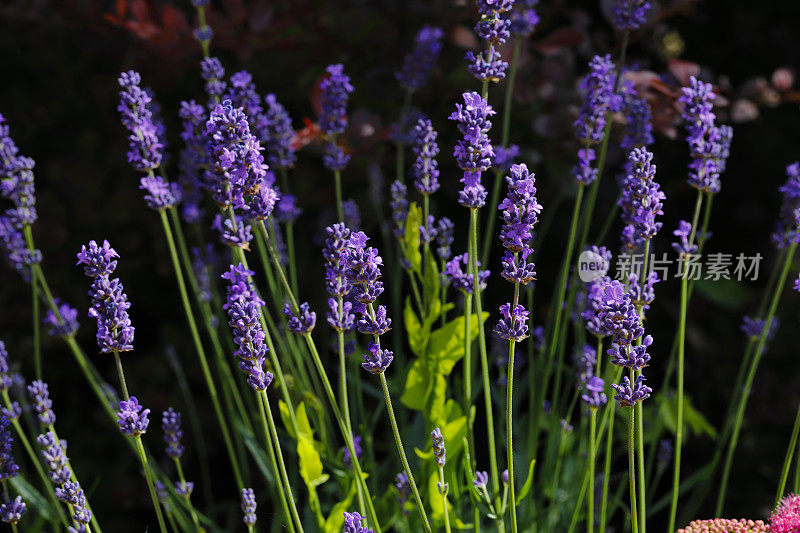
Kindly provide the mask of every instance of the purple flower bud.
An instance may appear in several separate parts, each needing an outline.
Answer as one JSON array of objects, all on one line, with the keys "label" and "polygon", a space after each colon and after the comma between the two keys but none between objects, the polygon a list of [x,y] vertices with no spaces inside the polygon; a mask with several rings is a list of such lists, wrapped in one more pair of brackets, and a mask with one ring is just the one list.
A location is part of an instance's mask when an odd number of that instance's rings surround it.
[{"label": "purple flower bud", "polygon": [[300,304],[298,314],[294,314],[289,303],[286,303],[282,313],[288,317],[288,326],[289,330],[296,334],[301,335],[309,334],[314,328],[316,321],[316,313],[310,310],[310,305],[306,302]]},{"label": "purple flower bud", "polygon": [[323,163],[325,167],[332,171],[341,171],[346,167],[350,160],[351,156],[345,152],[341,146],[333,143],[327,143],[326,152],[323,158]]},{"label": "purple flower bud", "polygon": [[177,483],[176,482],[175,491],[178,495],[188,499],[193,491],[194,487],[194,482],[187,482],[181,481]]},{"label": "purple flower bud", "polygon": [[607,400],[606,394],[604,393],[605,383],[603,379],[593,375],[586,384],[586,390],[587,392],[581,395],[582,401],[592,408],[599,408],[606,404]]},{"label": "purple flower bud", "polygon": [[473,482],[474,487],[478,489],[485,489],[488,482],[488,473],[485,471],[475,471],[475,478]]},{"label": "purple flower bud", "polygon": [[651,7],[650,2],[645,0],[615,0],[613,11],[613,22],[617,29],[624,32],[637,31],[647,20],[647,14]]},{"label": "purple flower bud", "polygon": [[361,516],[358,512],[349,513],[344,511],[344,523],[342,533],[372,533],[372,530],[363,525],[362,522],[366,520],[366,517]]},{"label": "purple flower bud", "polygon": [[522,305],[518,305],[512,309],[511,304],[507,303],[500,306],[500,310],[502,317],[494,329],[494,332],[501,338],[511,341],[519,342],[527,338],[528,325],[527,324],[529,313]]},{"label": "purple flower bud", "polygon": [[[359,460],[362,456],[363,452],[361,444],[362,442],[362,436],[354,436],[352,444],[357,457]],[[343,463],[347,466],[352,468],[352,462],[350,453],[348,448],[345,446],[343,449]]]},{"label": "purple flower bud", "polygon": [[140,184],[139,188],[146,191],[144,198],[147,204],[151,209],[156,210],[171,208],[181,201],[182,193],[179,185],[174,183],[169,183],[160,176],[146,176],[140,179]]},{"label": "purple flower bud", "polygon": [[178,459],[184,454],[184,447],[181,441],[183,436],[181,414],[177,412],[171,407],[162,412],[162,430],[164,434],[164,440],[166,444],[166,454],[174,459]]},{"label": "purple flower bud", "polygon": [[368,348],[368,353],[363,356],[365,362],[362,363],[362,367],[369,372],[375,374],[379,374],[385,372],[388,367],[391,363],[393,359],[393,352],[387,349],[381,349],[377,343],[371,342]]},{"label": "purple flower bud", "polygon": [[38,415],[38,419],[43,426],[51,426],[55,424],[56,418],[52,408],[52,401],[49,397],[48,385],[44,381],[38,380],[34,380],[27,388],[30,397],[34,404],[34,407]]},{"label": "purple flower bud", "polygon": [[782,194],[782,202],[775,231],[772,236],[772,240],[779,249],[787,248],[791,243],[800,241],[800,230],[795,216],[800,206],[800,162],[796,162],[786,167],[787,182],[779,189]]},{"label": "purple flower bud", "polygon": [[[469,263],[469,255],[465,253],[466,254],[458,255],[446,263],[443,274],[452,284],[457,289],[465,293],[470,294],[474,291],[474,278],[472,274],[468,274],[465,270]],[[482,290],[486,288],[486,280],[490,274],[488,270],[478,270],[478,275]],[[478,260],[477,266],[480,269],[481,264]]]},{"label": "purple flower bud", "polygon": [[14,524],[19,522],[26,511],[27,508],[25,503],[23,502],[22,497],[18,495],[12,500],[7,500],[0,504],[0,520],[7,523]]},{"label": "purple flower bud", "polygon": [[442,47],[441,40],[443,36],[443,32],[441,28],[430,26],[424,26],[416,36],[413,49],[405,58],[401,70],[396,73],[396,77],[400,84],[408,91],[419,90],[426,84]]},{"label": "purple flower bud", "polygon": [[74,335],[77,331],[79,327],[78,316],[78,311],[56,297],[53,302],[56,304],[60,318],[56,316],[52,309],[48,309],[42,322],[48,327],[48,333],[52,336],[69,337]]},{"label": "purple flower bud", "polygon": [[204,59],[201,63],[201,77],[206,82],[205,89],[206,93],[211,97],[218,97],[225,92],[226,84],[223,80],[225,76],[225,71],[219,59],[214,57]]},{"label": "purple flower bud", "polygon": [[619,393],[613,397],[624,407],[631,407],[637,402],[642,401],[648,398],[652,392],[652,389],[644,384],[645,378],[643,375],[636,378],[634,386],[632,388],[628,376],[623,376],[621,385],[614,384],[610,385]]},{"label": "purple flower bud", "polygon": [[253,489],[249,488],[244,488],[241,492],[241,508],[243,515],[243,522],[250,527],[254,526],[256,522],[256,510],[257,506]]},{"label": "purple flower bud", "polygon": [[131,396],[127,401],[123,400],[119,402],[118,423],[120,430],[126,435],[135,437],[145,433],[149,424],[148,416],[151,410],[145,409],[138,402],[136,396]]},{"label": "purple flower bud", "polygon": [[690,245],[688,239],[688,238],[691,233],[692,228],[691,224],[683,220],[679,221],[679,227],[672,233],[681,240],[672,244],[673,248],[681,255],[690,255],[695,254],[698,248],[697,245]]},{"label": "purple flower bud", "polygon": [[432,445],[436,463],[442,469],[445,465],[446,454],[445,447],[445,441],[440,429],[436,427],[431,434]]}]

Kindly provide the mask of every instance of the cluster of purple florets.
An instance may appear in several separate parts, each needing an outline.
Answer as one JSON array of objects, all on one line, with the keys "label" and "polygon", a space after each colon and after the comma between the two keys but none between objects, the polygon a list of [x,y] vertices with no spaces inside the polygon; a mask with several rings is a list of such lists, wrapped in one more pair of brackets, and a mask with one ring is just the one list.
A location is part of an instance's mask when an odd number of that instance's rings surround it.
[{"label": "cluster of purple florets", "polygon": [[413,151],[416,157],[413,167],[413,173],[415,178],[414,183],[415,188],[423,195],[429,195],[435,193],[440,187],[438,179],[439,175],[438,164],[436,158],[439,152],[439,148],[436,139],[438,134],[433,127],[430,119],[424,118],[418,121],[414,129],[415,133],[415,143],[413,147]]},{"label": "cluster of purple florets", "polygon": [[237,346],[234,355],[238,357],[240,369],[247,375],[247,384],[256,391],[264,391],[270,384],[274,375],[263,369],[265,359],[268,349],[265,343],[266,337],[260,322],[260,310],[264,303],[256,293],[249,278],[255,273],[246,268],[241,263],[235,266],[231,265],[229,271],[221,276],[228,281],[226,309],[229,317],[229,324],[233,330],[234,341]]},{"label": "cluster of purple florets", "polygon": [[218,58],[214,57],[207,57],[201,61],[201,76],[205,83],[205,92],[213,99],[217,99],[225,92],[227,85],[224,80],[225,70]]},{"label": "cluster of purple florets", "polygon": [[79,327],[78,316],[78,310],[57,298],[53,298],[58,312],[57,313],[52,309],[48,309],[42,322],[48,327],[48,333],[52,336],[69,337],[74,335],[77,331]]},{"label": "cluster of purple florets", "polygon": [[626,225],[622,233],[623,244],[630,249],[638,249],[647,241],[653,238],[661,228],[662,223],[657,221],[656,217],[663,214],[663,202],[666,198],[659,185],[654,180],[656,167],[652,162],[653,154],[645,148],[634,148],[629,155],[628,161],[631,172],[625,180],[622,195],[618,203],[621,208],[621,216]]},{"label": "cluster of purple florets", "polygon": [[106,240],[100,246],[94,241],[90,241],[88,246],[84,245],[78,255],[78,264],[84,266],[84,271],[87,276],[93,279],[89,293],[92,299],[92,304],[87,315],[97,320],[97,331],[96,338],[102,353],[129,351],[133,349],[134,330],[127,312],[131,305],[128,301],[122,285],[118,278],[110,279],[110,275],[116,269],[118,254]]},{"label": "cluster of purple florets", "polygon": [[286,110],[277,100],[276,96],[271,93],[264,97],[265,108],[259,128],[259,136],[266,150],[268,163],[274,168],[288,168],[294,166],[297,158],[292,143],[294,135],[291,119]]},{"label": "cluster of purple florets", "polygon": [[679,100],[684,106],[682,117],[686,123],[687,139],[692,160],[689,165],[689,174],[688,181],[691,186],[707,193],[716,194],[720,189],[720,175],[725,169],[733,132],[729,126],[715,126],[716,115],[712,111],[715,94],[711,85],[701,81],[692,76],[690,80],[690,85],[682,88],[682,94]]},{"label": "cluster of purple florets", "polygon": [[343,65],[335,64],[327,67],[326,71],[327,75],[319,84],[320,92],[320,105],[319,126],[323,133],[331,139],[327,146],[323,161],[326,167],[335,171],[341,171],[349,161],[350,156],[338,145],[334,142],[335,136],[344,132],[347,126],[347,106],[349,95],[354,89],[350,82],[350,77],[345,74]]},{"label": "cluster of purple florets", "polygon": [[[649,335],[636,345],[638,340],[644,335],[640,314],[631,296],[619,281],[614,280],[604,286],[603,302],[598,313],[598,317],[606,331],[612,335],[614,343],[607,353],[612,357],[612,363],[622,367],[628,368],[633,372],[641,371],[647,364],[650,358],[646,351],[652,343],[652,339]],[[639,375],[632,384],[628,376],[624,376],[620,385],[612,384],[617,392],[616,399],[624,406],[630,406],[649,397],[653,390],[644,384],[644,375]]]},{"label": "cluster of purple florets", "polygon": [[[446,263],[443,274],[456,289],[461,291],[466,294],[472,294],[475,287],[474,276],[468,272],[469,260],[469,254],[465,253],[460,255],[456,255]],[[490,270],[482,270],[478,270],[478,276],[481,287],[481,289],[485,289],[487,280],[490,274]],[[479,260],[476,265],[480,269],[481,265]]]},{"label": "cluster of purple florets", "polygon": [[40,423],[44,426],[51,426],[55,424],[56,418],[52,408],[52,401],[49,396],[48,385],[41,380],[35,380],[28,385],[27,389]]},{"label": "cluster of purple florets", "polygon": [[150,409],[146,409],[140,404],[135,396],[130,396],[129,400],[123,400],[119,402],[118,425],[123,434],[133,437],[138,437],[146,432],[149,424],[149,419]]},{"label": "cluster of purple florets", "polygon": [[349,513],[344,511],[344,518],[343,533],[372,533],[372,530],[363,525],[362,522],[366,520],[366,517],[362,516],[357,512]]},{"label": "cluster of purple florets", "polygon": [[578,163],[573,169],[573,174],[578,182],[584,185],[591,184],[597,177],[598,170],[593,167],[593,162],[596,158],[595,152],[592,146],[602,141],[604,136],[609,112],[619,110],[622,101],[615,90],[615,67],[609,55],[594,57],[589,64],[590,70],[580,85],[580,90],[583,96],[583,102],[579,110],[578,116],[574,124],[577,138],[583,145],[578,152]]},{"label": "cluster of purple florets", "polygon": [[524,37],[533,33],[540,20],[540,19],[534,8],[538,5],[539,0],[515,0],[512,10],[507,13],[510,20],[509,29],[513,37]]},{"label": "cluster of purple florets", "polygon": [[505,77],[505,71],[508,67],[508,63],[502,60],[498,47],[504,43],[510,36],[510,29],[511,21],[506,14],[513,7],[514,1],[510,0],[495,1],[491,0],[478,0],[477,4],[481,17],[475,27],[475,32],[486,42],[487,46],[485,50],[476,54],[470,51],[466,56],[469,72],[477,79],[481,81],[490,81],[497,82]]},{"label": "cluster of purple florets", "polygon": [[17,147],[10,135],[10,131],[2,115],[0,115],[0,196],[11,201],[13,205],[6,209],[0,217],[0,245],[4,251],[6,260],[26,281],[31,279],[31,266],[41,262],[41,254],[39,250],[29,248],[23,234],[23,228],[34,223],[37,218],[34,177],[34,161],[27,157],[20,155]]},{"label": "cluster of purple florets", "polygon": [[323,256],[325,260],[325,273],[326,289],[330,297],[328,301],[329,309],[327,320],[330,326],[337,330],[344,332],[352,330],[355,323],[355,316],[352,312],[353,303],[344,299],[350,292],[351,288],[345,273],[346,266],[344,262],[344,254],[348,246],[351,233],[344,223],[338,223],[325,229],[327,235],[323,252]]},{"label": "cluster of purple florets", "polygon": [[481,182],[481,173],[487,170],[491,167],[495,155],[488,134],[491,124],[489,118],[496,113],[488,103],[475,92],[463,93],[464,104],[456,103],[456,110],[448,118],[457,122],[457,127],[464,138],[457,142],[454,153],[458,166],[463,170],[463,176],[460,181],[464,184],[464,188],[459,193],[458,201],[462,205],[472,209],[482,207],[485,203],[487,193]]},{"label": "cluster of purple florets", "polygon": [[241,492],[241,508],[243,515],[243,521],[249,528],[255,525],[257,518],[255,513],[257,506],[253,489],[249,488],[244,488]]},{"label": "cluster of purple florets", "polygon": [[412,51],[405,58],[402,67],[396,74],[397,79],[402,87],[409,91],[415,91],[421,89],[427,82],[429,78],[442,47],[443,29],[432,26],[425,26],[417,33]]},{"label": "cluster of purple florets", "polygon": [[122,89],[120,93],[120,102],[117,108],[121,115],[123,124],[129,131],[128,143],[129,141],[128,161],[135,169],[144,172],[150,172],[159,167],[163,157],[163,144],[159,138],[151,107],[152,99],[145,89],[140,87],[141,79],[140,75],[135,71],[121,72],[118,82]]},{"label": "cluster of purple florets", "polygon": [[647,20],[647,14],[651,7],[650,2],[645,0],[615,0],[613,8],[613,23],[619,30],[625,32],[638,30]]},{"label": "cluster of purple florets", "polygon": [[800,162],[795,162],[786,167],[786,172],[787,180],[779,189],[782,195],[782,201],[775,230],[772,236],[772,240],[779,249],[787,248],[790,244],[800,242]]}]

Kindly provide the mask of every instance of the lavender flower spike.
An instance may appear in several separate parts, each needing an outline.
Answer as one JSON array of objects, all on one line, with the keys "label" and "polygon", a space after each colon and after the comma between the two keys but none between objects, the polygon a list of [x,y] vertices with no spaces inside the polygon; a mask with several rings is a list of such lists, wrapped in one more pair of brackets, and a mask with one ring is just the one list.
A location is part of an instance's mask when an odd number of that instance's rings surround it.
[{"label": "lavender flower spike", "polygon": [[164,435],[164,440],[166,444],[166,454],[174,459],[178,459],[184,454],[184,447],[181,441],[183,436],[181,414],[177,412],[171,407],[162,412],[162,428]]},{"label": "lavender flower spike", "polygon": [[67,444],[66,441],[57,439],[54,433],[48,432],[38,436],[37,441],[42,448],[41,453],[44,458],[50,478],[55,484],[60,485],[70,480],[72,474],[69,468],[68,459],[66,453]]},{"label": "lavender flower spike", "polygon": [[0,414],[0,481],[4,481],[12,478],[18,476],[19,467],[15,462],[12,451],[13,439],[9,428],[10,422],[5,415]]},{"label": "lavender flower spike", "polygon": [[303,335],[310,334],[314,327],[316,322],[316,313],[310,310],[309,303],[305,302],[300,304],[298,314],[294,313],[290,304],[286,303],[282,313],[288,317],[288,326],[289,330],[298,335]]},{"label": "lavender flower spike", "polygon": [[445,441],[440,429],[436,427],[431,434],[432,445],[435,458],[437,465],[442,469],[445,465]]},{"label": "lavender flower spike", "polygon": [[631,407],[637,402],[642,401],[648,398],[652,392],[652,389],[644,384],[645,377],[643,375],[636,378],[634,386],[632,388],[628,376],[623,376],[621,385],[614,384],[610,385],[618,392],[614,397],[623,407]]},{"label": "lavender flower spike", "polygon": [[596,409],[606,404],[607,400],[606,394],[604,393],[605,383],[603,379],[594,375],[588,381],[585,387],[587,392],[581,395],[582,401],[592,408]]},{"label": "lavender flower spike", "polygon": [[463,190],[459,192],[459,204],[472,209],[483,207],[487,193],[480,181],[481,172],[490,169],[495,155],[491,143],[487,134],[492,125],[489,118],[496,113],[489,104],[475,92],[463,93],[464,104],[456,104],[456,110],[448,118],[457,122],[457,126],[463,137],[457,144],[454,150],[454,155],[458,165],[463,171],[463,176],[460,181],[464,184]]},{"label": "lavender flower spike", "polygon": [[56,498],[70,506],[74,512],[73,517],[85,530],[85,526],[90,523],[92,514],[87,505],[87,501],[83,490],[78,482],[67,481],[60,487],[55,489]]},{"label": "lavender flower spike", "polygon": [[78,255],[78,264],[84,265],[84,271],[86,275],[93,278],[89,294],[92,298],[92,306],[89,310],[89,316],[97,320],[97,341],[102,353],[128,351],[133,349],[134,330],[128,315],[128,310],[130,306],[119,279],[109,279],[110,274],[115,270],[119,256],[106,240],[101,247],[94,241],[90,241],[88,247],[84,245]]},{"label": "lavender flower spike", "polygon": [[121,115],[123,124],[129,131],[129,142],[128,161],[137,170],[144,172],[150,172],[160,166],[163,155],[162,151],[163,145],[159,139],[157,130],[150,105],[153,99],[140,87],[141,77],[135,70],[121,73],[118,81],[121,88],[120,97],[120,102],[117,108]]},{"label": "lavender flower spike", "polygon": [[52,309],[48,309],[42,321],[48,328],[48,332],[51,336],[70,337],[76,333],[79,327],[78,316],[78,311],[65,302],[63,302],[59,299],[55,297],[54,302],[58,309],[58,317]]},{"label": "lavender flower spike", "polygon": [[503,44],[509,37],[511,20],[503,14],[513,7],[513,0],[478,0],[477,4],[481,17],[475,27],[475,31],[482,39],[488,43],[486,50],[478,53],[468,52],[466,56],[468,63],[468,69],[475,78],[481,81],[491,81],[496,82],[505,77],[505,71],[509,64],[503,61],[496,47]]},{"label": "lavender flower spike", "polygon": [[321,93],[320,100],[321,112],[319,118],[319,122],[322,132],[329,136],[333,136],[344,132],[347,125],[347,119],[346,114],[349,95],[354,89],[350,82],[350,77],[345,74],[343,64],[333,64],[326,68],[327,76],[321,81],[319,86]]},{"label": "lavender flower spike", "polygon": [[651,2],[644,0],[615,0],[613,8],[613,23],[618,30],[625,32],[636,31],[647,21],[647,14],[651,7]]},{"label": "lavender flower spike", "polygon": [[405,58],[401,70],[396,73],[396,77],[402,87],[409,91],[415,91],[421,89],[427,82],[436,60],[442,48],[441,40],[443,36],[443,30],[437,27],[425,26],[416,35],[413,49]]},{"label": "lavender flower spike", "polygon": [[148,416],[151,409],[144,409],[138,402],[136,396],[131,396],[127,401],[123,400],[119,402],[118,425],[122,433],[133,437],[137,437],[145,433],[149,424]]},{"label": "lavender flower spike", "polygon": [[436,157],[440,151],[436,139],[438,134],[433,128],[431,121],[425,118],[418,121],[415,127],[415,144],[413,149],[416,159],[413,166],[413,170],[415,178],[414,184],[416,189],[423,195],[429,195],[435,193],[439,188],[439,183],[438,179],[439,173]]},{"label": "lavender flower spike", "polygon": [[259,128],[259,136],[266,149],[268,161],[271,167],[286,168],[293,167],[297,159],[294,148],[291,141],[294,135],[291,119],[286,110],[277,100],[276,96],[271,93],[264,96],[264,102],[266,106]]},{"label": "lavender flower spike", "polygon": [[27,507],[23,501],[21,496],[17,495],[13,500],[8,500],[1,504],[0,505],[0,520],[10,524],[16,524],[19,522],[26,511]]},{"label": "lavender flower spike", "polygon": [[361,516],[358,512],[349,513],[344,511],[344,524],[342,533],[373,533],[372,530],[363,525],[362,522],[366,520],[366,517]]},{"label": "lavender flower spike", "polygon": [[243,522],[251,529],[255,525],[257,518],[255,513],[257,506],[253,489],[249,488],[244,488],[241,492],[241,501],[242,499],[241,507],[243,515]]},{"label": "lavender flower spike", "polygon": [[35,409],[38,415],[39,422],[44,426],[51,426],[55,424],[56,418],[52,408],[52,401],[49,397],[49,393],[47,384],[40,380],[34,380],[27,388]]}]

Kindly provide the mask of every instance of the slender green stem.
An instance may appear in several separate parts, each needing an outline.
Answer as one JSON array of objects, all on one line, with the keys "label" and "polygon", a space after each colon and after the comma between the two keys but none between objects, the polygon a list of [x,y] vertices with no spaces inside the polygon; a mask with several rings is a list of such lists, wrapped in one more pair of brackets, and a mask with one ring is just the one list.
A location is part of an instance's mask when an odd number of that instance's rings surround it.
[{"label": "slender green stem", "polygon": [[384,373],[380,372],[379,376],[384,397],[396,446],[399,455],[406,475],[413,494],[418,512],[424,528],[427,533],[433,533],[415,481],[409,464],[404,449],[397,424],[388,387]]},{"label": "slender green stem", "polygon": [[794,451],[797,446],[798,436],[800,433],[800,406],[799,404],[789,444],[784,461],[774,505],[776,508],[784,494],[793,457]]},{"label": "slender green stem", "polygon": [[[32,310],[32,323],[34,351],[34,363],[36,379],[42,379],[41,342],[39,300],[36,268],[32,269],[31,284]],[[32,255],[35,250],[32,234],[32,230],[30,224],[24,224],[23,229],[23,233],[28,249]]]},{"label": "slender green stem", "polygon": [[587,533],[594,533],[594,497],[595,475],[596,451],[596,421],[597,409],[592,407],[590,411],[589,440],[589,456],[588,460],[589,476],[589,487],[587,499]]},{"label": "slender green stem", "polygon": [[[489,376],[489,368],[483,319],[481,295],[482,291],[481,283],[478,273],[477,261],[478,245],[477,235],[478,209],[470,209],[470,218],[469,237],[472,244],[470,256],[470,272],[473,277],[474,283],[473,289],[476,312],[479,320],[478,327],[479,335],[478,335],[481,364],[482,380],[487,429],[488,447],[493,493],[499,499],[499,475],[497,463],[497,457],[491,393],[491,386]],[[497,522],[502,523],[502,518]],[[495,504],[499,507],[499,501]]]},{"label": "slender green stem", "polygon": [[128,391],[126,382],[123,371],[122,366],[120,355],[118,351],[114,350],[114,355],[118,376],[120,383],[121,391],[123,395],[125,400],[128,401],[130,397]]},{"label": "slender green stem", "polygon": [[[792,493],[796,493],[800,492],[800,451],[798,451],[797,454],[799,458],[795,462],[794,483]],[[798,444],[799,449],[800,448],[800,444]]]},{"label": "slender green stem", "polygon": [[448,502],[447,498],[448,490],[448,486],[445,481],[444,468],[440,466],[439,468],[440,486],[440,492],[442,496],[443,502],[444,521],[446,533],[450,533],[451,529],[449,519]]},{"label": "slender green stem", "polygon": [[226,420],[221,407],[216,387],[214,383],[203,346],[190,304],[184,279],[170,225],[166,214],[163,209],[159,212],[178,285],[183,307],[189,326],[191,335],[195,346],[212,403],[228,454],[235,479],[239,489],[244,486],[238,462]]},{"label": "slender green stem", "polygon": [[293,516],[288,507],[286,489],[279,476],[279,470],[276,457],[275,448],[266,416],[266,411],[263,405],[263,400],[260,394],[257,395],[259,406],[259,416],[266,446],[267,454],[272,472],[275,477],[275,483],[283,514],[285,518],[285,522],[291,532],[295,532],[295,523]]},{"label": "slender green stem", "polygon": [[779,303],[780,299],[798,244],[792,242],[785,257],[783,268],[770,304],[768,313],[754,353],[737,409],[736,416],[725,460],[716,506],[715,515],[720,516],[724,504],[732,461],[737,445],[747,403],[757,368],[764,350],[768,334]]},{"label": "slender green stem", "polygon": [[[508,475],[508,490],[510,506],[510,515],[511,529],[512,533],[517,533],[516,498],[516,494],[514,480],[513,412],[514,365],[515,363],[515,340],[509,340],[509,346],[507,372],[506,395],[506,451]],[[520,283],[514,283],[514,299],[512,309],[517,307],[519,300]],[[515,262],[516,258],[517,253],[515,253]]]},{"label": "slender green stem", "polygon": [[[298,288],[297,273],[295,257],[295,246],[293,226],[295,222],[291,221],[286,224],[286,240],[289,263],[289,273],[291,281],[291,285],[294,293],[298,294]],[[281,182],[284,192],[289,193],[288,176],[288,172],[286,166],[280,166],[280,172]]]},{"label": "slender green stem", "polygon": [[[472,344],[471,333],[472,305],[473,295],[470,293],[464,293],[464,315],[465,319],[464,342],[463,390],[463,409],[467,419],[467,429],[469,453],[470,457],[475,457],[475,450],[473,426],[472,407],[472,381],[473,377],[472,364]],[[469,466],[474,469],[474,464]]]},{"label": "slender green stem", "polygon": [[[608,492],[610,481],[611,463],[613,448],[613,430],[615,414],[612,410],[608,423],[608,430],[606,436],[606,443],[603,474],[603,482],[599,525],[601,533],[605,533],[607,524],[607,514]],[[613,399],[608,403],[613,404]]]},{"label": "slender green stem", "polygon": [[341,172],[341,171],[335,169],[334,174],[336,201],[337,214],[339,222],[344,222],[344,216],[342,200]]},{"label": "slender green stem", "polygon": [[[635,470],[635,413],[634,406],[629,406],[629,412],[628,435],[628,472],[629,480],[630,500],[631,532],[635,533],[639,531],[637,516],[636,481]],[[631,371],[631,383],[634,384],[634,375]]]},{"label": "slender green stem", "polygon": [[683,431],[684,401],[684,371],[685,337],[688,291],[688,276],[684,271],[681,281],[681,295],[679,324],[677,384],[677,397],[678,401],[677,408],[677,418],[675,440],[672,496],[670,510],[668,531],[674,531],[676,518],[680,480],[681,458]]},{"label": "slender green stem", "polygon": [[[40,458],[36,453],[17,418],[9,419],[16,432],[18,439],[22,444],[35,468],[45,491],[50,504],[54,510],[58,513],[58,517],[63,525],[68,526],[69,524],[61,506],[54,495],[54,487],[52,481],[43,469]],[[9,411],[12,407],[12,403],[7,390],[1,390],[5,408]],[[55,518],[52,525],[57,528]]]},{"label": "slender green stem", "polygon": [[260,390],[260,395],[274,447],[280,476],[280,481],[285,489],[290,509],[291,517],[295,522],[297,527],[297,531],[301,533],[303,532],[302,522],[298,513],[288,477],[274,420],[268,398],[266,394],[266,390]]},{"label": "slender green stem", "polygon": [[[196,512],[192,503],[190,495],[186,495],[185,497],[188,508],[189,506],[190,515],[195,526],[199,531],[200,527],[199,522]],[[180,460],[180,459],[174,457],[174,462],[176,466],[177,473],[180,481],[185,487],[186,481]]]},{"label": "slender green stem", "polygon": [[160,529],[162,533],[167,533],[167,530],[162,513],[160,504],[153,483],[153,476],[148,463],[146,454],[139,434],[134,437],[139,456],[145,475],[147,485],[156,514]]}]

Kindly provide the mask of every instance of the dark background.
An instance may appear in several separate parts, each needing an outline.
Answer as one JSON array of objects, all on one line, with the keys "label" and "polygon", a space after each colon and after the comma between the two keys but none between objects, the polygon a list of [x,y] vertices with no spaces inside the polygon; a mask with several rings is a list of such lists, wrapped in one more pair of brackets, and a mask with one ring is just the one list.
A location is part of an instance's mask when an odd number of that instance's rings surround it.
[{"label": "dark background", "polygon": [[[199,74],[200,51],[190,34],[194,18],[188,2],[4,1],[0,7],[0,108],[22,153],[35,159],[39,220],[33,228],[53,290],[82,311],[81,345],[94,354],[93,325],[86,315],[88,281],[74,265],[77,249],[88,240],[108,238],[122,256],[117,272],[130,295],[137,349],[124,358],[130,387],[156,413],[181,401],[164,350],[171,344],[185,362],[193,356],[158,219],[142,202],[136,175],[125,162],[125,136],[116,113],[118,72],[134,67],[155,90],[168,124],[172,155],[167,171],[174,176],[179,136],[177,110],[180,99],[203,98]],[[784,182],[784,166],[800,157],[797,101],[768,105],[752,89],[779,67],[798,68],[800,3],[721,0],[660,3],[668,13],[633,42],[629,57],[673,83],[668,60],[678,58],[701,65],[704,78],[719,83],[727,100],[754,100],[760,116],[734,125],[733,146],[721,193],[715,200],[708,252],[763,254],[762,279],[697,295],[689,312],[686,393],[716,428],[721,424],[746,339],[739,330],[742,315],[753,312],[775,254],[769,240],[780,199],[777,187]],[[465,3],[437,1],[348,1],[238,2],[213,2],[209,21],[217,34],[212,46],[230,73],[247,68],[261,93],[275,92],[300,129],[303,117],[315,117],[310,91],[328,63],[343,62],[355,85],[348,142],[356,157],[344,176],[345,196],[359,200],[366,231],[378,234],[368,202],[366,168],[372,161],[383,166],[389,184],[394,155],[387,128],[398,114],[401,94],[393,77],[418,28],[427,23],[443,26],[448,35],[433,81],[415,97],[415,104],[432,118],[440,133],[443,188],[435,202],[458,223],[456,242],[465,242],[466,215],[454,202],[457,189],[451,152],[456,130],[444,120],[462,91],[477,89],[462,60],[475,15]],[[538,7],[543,22],[526,48],[526,60],[520,69],[511,136],[536,174],[544,209],[560,188],[571,190],[575,144],[570,133],[576,101],[575,84],[592,53],[615,52],[613,35],[596,2],[548,1]],[[797,352],[798,298],[787,290],[781,309],[782,326],[757,375],[734,468],[726,509],[737,515],[760,519],[769,511],[800,393]],[[102,489],[90,498],[95,509],[109,525],[148,504],[133,460],[96,406],[63,343],[48,339],[44,344],[45,375],[51,386],[61,435],[70,442],[71,459],[89,491],[97,478]],[[320,217],[333,201],[332,181],[320,164],[318,147],[303,149],[291,185],[305,211],[299,222],[298,264],[303,285],[301,291],[320,307],[322,284],[319,250],[311,238],[318,234]],[[695,192],[685,184],[686,148],[680,126],[676,138],[657,132],[654,148],[659,180],[666,192],[664,227],[655,249],[665,252],[678,219],[691,217]],[[12,270],[0,266],[0,337],[30,376],[30,292]],[[677,317],[677,282],[660,284],[647,327],[656,339],[651,384],[658,384]],[[571,201],[566,201],[540,253],[537,267],[544,293],[549,294],[560,261]],[[686,475],[707,458],[714,445],[708,438],[690,437],[686,445]],[[607,178],[598,206],[601,221],[618,193]],[[92,354],[95,364],[110,381],[113,377],[113,360]],[[666,43],[676,36],[685,44],[681,53],[669,52]],[[195,366],[186,368],[199,391],[203,380]],[[147,436],[157,449],[160,429]],[[499,102],[503,88],[492,91],[491,101]],[[127,530],[123,519],[108,530]],[[219,441],[207,443],[223,457]],[[619,154],[612,153],[611,164],[619,166]],[[719,112],[729,122],[728,106]],[[151,416],[153,430],[161,416]]]}]

